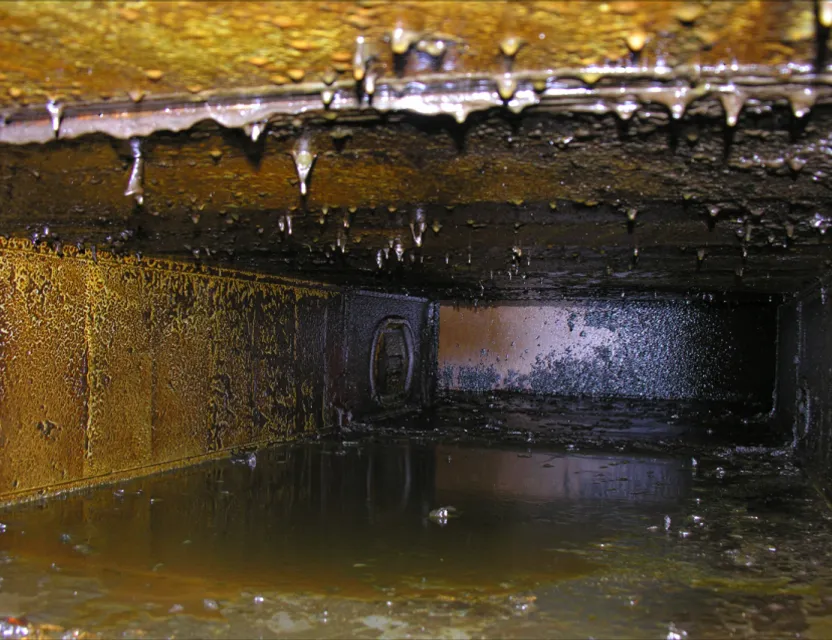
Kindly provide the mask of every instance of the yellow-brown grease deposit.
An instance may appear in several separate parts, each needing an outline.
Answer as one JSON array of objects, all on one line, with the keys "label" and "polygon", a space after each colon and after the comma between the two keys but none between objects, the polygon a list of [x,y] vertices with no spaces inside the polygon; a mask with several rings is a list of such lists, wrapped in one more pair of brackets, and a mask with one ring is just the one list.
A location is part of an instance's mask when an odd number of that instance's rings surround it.
[{"label": "yellow-brown grease deposit", "polygon": [[543,69],[628,60],[634,50],[651,63],[660,59],[672,65],[682,62],[708,64],[809,62],[815,58],[815,12],[812,0],[708,2],[686,2],[675,0],[586,0],[491,2],[418,1],[392,2],[382,1],[348,2],[0,2],[0,104],[45,103],[49,98],[66,102],[112,99],[141,101],[145,96],[315,81],[351,76],[357,37],[365,37],[375,74],[394,76],[394,52],[412,53],[405,68],[408,74],[428,72],[503,72],[509,63],[517,69]]},{"label": "yellow-brown grease deposit", "polygon": [[[323,397],[323,361],[325,348],[318,344],[298,344],[299,316],[325,340],[326,300],[335,294],[324,289],[231,271],[212,270],[165,261],[114,258],[106,254],[78,253],[70,248],[62,254],[30,247],[25,241],[0,242],[0,501],[169,467],[220,454],[231,448],[277,441],[323,425],[323,409],[309,399]],[[298,366],[298,351],[303,351],[304,367]]]}]

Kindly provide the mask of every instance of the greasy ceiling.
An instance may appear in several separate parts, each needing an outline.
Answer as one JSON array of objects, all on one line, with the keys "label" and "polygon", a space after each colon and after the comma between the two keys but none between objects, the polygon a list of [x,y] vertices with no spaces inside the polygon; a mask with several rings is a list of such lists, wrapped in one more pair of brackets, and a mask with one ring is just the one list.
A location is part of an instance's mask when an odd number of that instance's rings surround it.
[{"label": "greasy ceiling", "polygon": [[171,256],[274,272],[302,273],[341,282],[459,295],[526,297],[573,291],[734,290],[768,294],[796,290],[813,282],[827,270],[828,246],[831,100],[826,54],[832,5],[807,1],[668,2],[623,0],[611,2],[0,2],[0,233],[60,246],[82,244],[133,254]]}]

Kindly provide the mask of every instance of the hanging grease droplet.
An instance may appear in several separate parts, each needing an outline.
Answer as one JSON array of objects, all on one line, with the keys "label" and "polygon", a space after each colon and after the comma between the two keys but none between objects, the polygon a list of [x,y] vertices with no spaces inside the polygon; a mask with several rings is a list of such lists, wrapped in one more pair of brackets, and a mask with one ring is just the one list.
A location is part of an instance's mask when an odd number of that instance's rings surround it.
[{"label": "hanging grease droplet", "polygon": [[376,84],[376,74],[373,72],[369,72],[365,75],[364,82],[364,91],[368,96],[372,96],[375,92]]},{"label": "hanging grease droplet", "polygon": [[267,125],[266,121],[257,122],[244,125],[243,128],[244,132],[250,137],[251,141],[256,143],[259,138],[265,130]]},{"label": "hanging grease droplet", "polygon": [[302,196],[306,196],[308,192],[308,182],[311,171],[317,156],[309,151],[307,139],[301,137],[296,147],[291,153],[293,157],[299,179],[300,192]]},{"label": "hanging grease droplet", "polygon": [[814,89],[810,87],[806,87],[802,89],[789,94],[789,101],[795,117],[801,118],[807,115],[811,110],[815,103],[816,98]]},{"label": "hanging grease droplet", "polygon": [[507,103],[514,95],[517,89],[517,82],[512,73],[506,73],[496,78],[496,82],[499,95]]},{"label": "hanging grease droplet", "polygon": [[367,44],[364,36],[359,35],[356,38],[355,52],[353,58],[353,76],[356,81],[360,82],[364,79],[368,62],[369,62],[368,57]]},{"label": "hanging grease droplet", "polygon": [[720,93],[720,99],[725,113],[726,123],[729,127],[733,127],[737,124],[739,115],[745,103],[745,95],[740,91],[731,85],[726,92]]},{"label": "hanging grease droplet", "polygon": [[422,38],[417,43],[417,50],[424,52],[434,58],[440,58],[446,52],[447,46],[446,42],[440,38]]},{"label": "hanging grease droplet", "polygon": [[703,85],[693,88],[686,86],[681,86],[662,88],[652,88],[645,91],[642,95],[641,100],[650,100],[665,105],[669,110],[673,119],[677,120],[682,118],[689,104],[694,100],[707,92],[707,85]]},{"label": "hanging grease droplet", "polygon": [[519,50],[525,43],[524,39],[514,36],[510,36],[503,39],[500,43],[500,50],[507,58],[513,58]]},{"label": "hanging grease droplet", "polygon": [[629,121],[638,109],[638,103],[629,99],[627,101],[618,103],[615,105],[614,109],[619,118],[623,121]]},{"label": "hanging grease droplet", "polygon": [[133,137],[130,141],[133,159],[133,163],[127,187],[124,193],[125,196],[133,196],[137,205],[142,206],[144,201],[143,195],[144,193],[143,186],[143,160],[141,146],[141,140]]},{"label": "hanging grease droplet", "polygon": [[53,131],[56,138],[59,136],[59,131],[64,109],[63,105],[52,100],[49,100],[46,105],[46,109],[49,114]]},{"label": "hanging grease droplet", "polygon": [[788,158],[787,163],[791,171],[795,173],[799,173],[806,164],[806,160],[796,156]]},{"label": "hanging grease droplet", "polygon": [[647,35],[642,29],[637,29],[626,36],[626,44],[632,53],[639,53],[643,48],[647,39]]},{"label": "hanging grease droplet", "polygon": [[820,0],[818,7],[818,20],[821,26],[828,28],[832,27],[832,1],[828,0]]},{"label": "hanging grease droplet", "polygon": [[394,54],[399,55],[405,54],[420,37],[419,33],[400,27],[396,27],[391,34],[391,47]]},{"label": "hanging grease droplet", "polygon": [[413,239],[417,247],[422,247],[423,235],[427,226],[425,213],[421,208],[417,208],[411,216],[410,227]]}]

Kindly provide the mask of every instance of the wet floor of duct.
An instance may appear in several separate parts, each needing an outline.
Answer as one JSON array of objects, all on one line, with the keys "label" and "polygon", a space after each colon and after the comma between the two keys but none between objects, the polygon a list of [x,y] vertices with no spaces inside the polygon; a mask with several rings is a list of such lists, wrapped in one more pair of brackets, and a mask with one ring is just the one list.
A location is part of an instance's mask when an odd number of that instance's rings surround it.
[{"label": "wet floor of duct", "polygon": [[[533,412],[527,400],[480,397],[448,405],[420,420],[354,428],[337,438],[243,453],[233,459],[0,511],[0,631],[11,638],[16,633],[94,637],[608,637],[827,637],[832,631],[832,531],[828,506],[791,461],[788,451],[765,435],[758,443],[720,440],[719,430],[682,424],[648,405],[544,403]],[[725,422],[725,416],[696,415],[692,423]]]}]

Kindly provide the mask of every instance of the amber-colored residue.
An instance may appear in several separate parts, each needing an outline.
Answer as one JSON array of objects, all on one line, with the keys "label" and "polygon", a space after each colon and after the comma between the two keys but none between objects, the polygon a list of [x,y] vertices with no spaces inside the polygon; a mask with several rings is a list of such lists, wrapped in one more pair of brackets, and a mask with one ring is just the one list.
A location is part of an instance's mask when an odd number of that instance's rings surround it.
[{"label": "amber-colored residue", "polygon": [[322,397],[320,372],[325,353],[298,343],[299,319],[323,336],[326,300],[334,293],[296,283],[157,260],[118,259],[103,253],[34,249],[23,241],[2,241],[0,251],[0,501],[177,466],[201,457],[221,455],[231,448],[280,440],[324,424],[323,407],[309,400]]},{"label": "amber-colored residue", "polygon": [[[709,2],[685,2],[678,0],[447,1],[417,2],[7,2],[0,4],[0,104],[45,103],[49,98],[71,102],[229,89],[302,81],[317,81],[334,73],[350,79],[357,37],[364,37],[374,71],[381,77],[394,75],[394,55],[413,54],[409,72],[502,72],[507,61],[517,69],[544,69],[629,60],[634,46],[646,62],[770,64],[813,61],[815,54],[816,17],[812,0]],[[415,59],[426,56],[436,59],[431,64]]]}]

